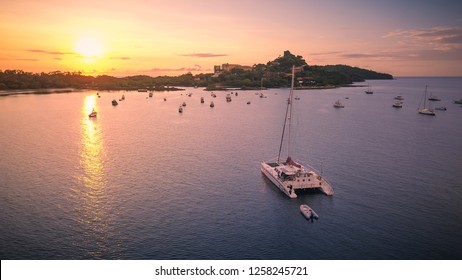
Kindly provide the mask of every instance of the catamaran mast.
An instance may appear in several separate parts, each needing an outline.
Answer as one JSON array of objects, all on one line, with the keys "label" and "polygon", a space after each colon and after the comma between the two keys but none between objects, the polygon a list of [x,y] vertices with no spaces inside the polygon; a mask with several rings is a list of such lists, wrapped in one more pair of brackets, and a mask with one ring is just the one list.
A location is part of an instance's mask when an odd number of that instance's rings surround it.
[{"label": "catamaran mast", "polygon": [[294,82],[294,78],[295,66],[293,66],[292,69],[292,74],[291,87],[289,95],[285,118],[283,128],[280,145],[277,162],[280,163],[280,159],[283,143],[285,133],[285,129],[288,121],[289,131],[288,152],[288,156],[290,156],[291,152],[290,146],[291,138],[291,129],[292,103],[293,92]]}]

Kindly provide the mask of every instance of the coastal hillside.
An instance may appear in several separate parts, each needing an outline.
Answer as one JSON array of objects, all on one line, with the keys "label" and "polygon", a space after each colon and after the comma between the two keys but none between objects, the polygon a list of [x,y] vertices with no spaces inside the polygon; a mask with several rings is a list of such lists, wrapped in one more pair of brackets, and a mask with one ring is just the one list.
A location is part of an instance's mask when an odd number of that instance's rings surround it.
[{"label": "coastal hillside", "polygon": [[176,86],[183,87],[194,86],[205,87],[210,90],[229,88],[254,89],[262,87],[269,88],[290,87],[291,65],[302,66],[300,71],[296,73],[297,86],[305,88],[314,88],[338,86],[342,86],[370,79],[393,79],[392,75],[345,65],[331,65],[323,66],[309,65],[302,56],[293,54],[286,50],[283,55],[265,64],[255,64],[251,67],[245,66],[224,64],[222,68],[217,67],[213,73],[203,73],[195,75],[188,73],[178,76],[166,76],[152,77],[145,75],[130,76],[121,78],[104,75],[94,77],[83,75],[79,72],[66,72],[56,71],[48,73],[31,73],[20,70],[0,70],[0,90],[31,89],[65,88],[109,90],[116,90],[120,89],[133,90],[142,88],[154,90],[177,90]]}]

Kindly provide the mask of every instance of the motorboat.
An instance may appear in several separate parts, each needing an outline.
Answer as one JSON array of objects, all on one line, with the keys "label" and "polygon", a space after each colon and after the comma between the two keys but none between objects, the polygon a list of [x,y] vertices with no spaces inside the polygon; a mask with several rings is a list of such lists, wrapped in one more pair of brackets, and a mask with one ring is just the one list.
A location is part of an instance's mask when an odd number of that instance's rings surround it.
[{"label": "motorboat", "polygon": [[396,100],[401,100],[399,101],[404,100],[403,96],[399,95],[398,95],[397,96],[393,98]]},{"label": "motorboat", "polygon": [[311,220],[312,223],[314,219],[318,220],[319,218],[318,214],[310,207],[308,205],[304,204],[303,204],[301,205],[300,206],[300,211],[304,217],[308,220]]},{"label": "motorboat", "polygon": [[114,98],[112,101],[112,105],[115,106],[119,105],[118,104],[118,103]]},{"label": "motorboat", "polygon": [[394,102],[392,106],[396,108],[402,108],[403,104],[403,102],[398,100]]},{"label": "motorboat", "polygon": [[213,108],[214,107],[214,103],[215,102],[211,101],[210,106],[211,107]]},{"label": "motorboat", "polygon": [[427,99],[430,101],[440,101],[442,100],[438,97],[433,95],[429,95],[431,96]]}]

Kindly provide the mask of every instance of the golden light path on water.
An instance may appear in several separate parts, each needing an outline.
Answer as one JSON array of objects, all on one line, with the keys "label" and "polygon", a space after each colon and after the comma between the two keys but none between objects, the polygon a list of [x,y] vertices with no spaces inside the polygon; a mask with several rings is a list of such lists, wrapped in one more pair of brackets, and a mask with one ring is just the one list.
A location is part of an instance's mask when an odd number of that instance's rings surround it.
[{"label": "golden light path on water", "polygon": [[87,253],[93,258],[104,258],[106,254],[111,254],[112,249],[107,246],[108,240],[111,236],[108,226],[110,221],[110,216],[108,212],[108,206],[107,181],[104,166],[104,158],[105,152],[102,129],[98,119],[100,115],[95,118],[90,118],[89,115],[93,109],[98,112],[98,104],[95,95],[90,95],[85,97],[81,112],[81,140],[80,163],[82,172],[79,177],[79,185],[82,189],[79,190],[80,202],[77,207],[78,218],[83,227],[84,233],[83,241],[88,245],[90,244],[94,249]]}]

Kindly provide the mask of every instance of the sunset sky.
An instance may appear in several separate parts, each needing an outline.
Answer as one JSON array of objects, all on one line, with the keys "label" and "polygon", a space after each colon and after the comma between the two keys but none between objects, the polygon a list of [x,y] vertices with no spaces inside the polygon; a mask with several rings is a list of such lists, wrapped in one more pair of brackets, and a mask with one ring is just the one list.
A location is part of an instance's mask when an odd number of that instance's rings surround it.
[{"label": "sunset sky", "polygon": [[215,1],[207,0],[134,0],[130,1],[108,0],[81,0],[77,1],[57,0],[17,0],[2,2],[0,10],[0,70],[19,69],[29,72],[78,71],[91,75],[125,76],[143,74],[153,76],[166,75],[175,76],[190,72],[194,74],[213,72],[213,66],[228,63],[246,65],[265,63],[276,58],[288,49],[294,54],[303,56],[309,65],[345,64],[389,73],[395,76],[462,76],[462,1],[416,1],[390,0],[384,1],[344,0],[286,0],[282,1],[252,0]]}]

